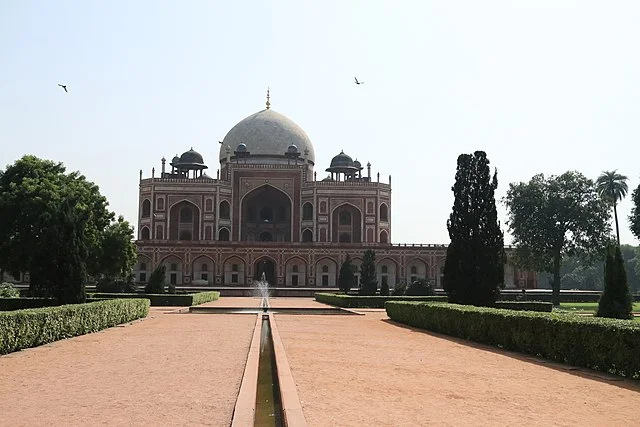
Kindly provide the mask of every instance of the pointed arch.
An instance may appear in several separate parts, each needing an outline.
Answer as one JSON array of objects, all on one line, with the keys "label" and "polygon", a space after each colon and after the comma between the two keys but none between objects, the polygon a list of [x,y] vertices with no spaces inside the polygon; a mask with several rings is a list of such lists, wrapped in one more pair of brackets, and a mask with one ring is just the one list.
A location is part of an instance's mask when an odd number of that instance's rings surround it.
[{"label": "pointed arch", "polygon": [[168,210],[168,229],[167,236],[169,240],[200,240],[200,227],[201,211],[200,207],[193,202],[184,198],[171,204]]},{"label": "pointed arch", "polygon": [[309,242],[313,242],[313,233],[310,228],[306,228],[302,233],[302,242],[306,242],[305,243]]},{"label": "pointed arch", "polygon": [[323,257],[316,261],[315,268],[316,276],[315,285],[318,287],[336,287],[337,285],[338,264],[333,258],[327,257]]},{"label": "pointed arch", "polygon": [[140,235],[141,240],[150,240],[150,231],[148,227],[146,226],[145,226],[141,228]]},{"label": "pointed arch", "polygon": [[201,285],[206,286],[214,284],[215,272],[215,264],[214,260],[209,255],[202,254],[195,257],[192,262],[192,266],[191,270],[193,273],[193,278],[192,283],[195,285]]},{"label": "pointed arch", "polygon": [[285,262],[285,286],[306,286],[307,269],[308,269],[306,260],[298,256],[293,256]]},{"label": "pointed arch", "polygon": [[337,206],[332,210],[331,217],[331,242],[354,243],[362,243],[362,211],[356,206],[348,201]]},{"label": "pointed arch", "polygon": [[220,229],[218,235],[218,240],[221,241],[230,241],[230,232],[228,228],[224,227]]},{"label": "pointed arch", "polygon": [[146,218],[150,217],[151,211],[151,203],[149,199],[144,199],[142,203],[142,212],[141,216],[142,218]]},{"label": "pointed arch", "polygon": [[389,243],[388,238],[388,233],[386,230],[382,230],[380,233],[380,237],[379,242],[382,243]]},{"label": "pointed arch", "polygon": [[388,207],[386,203],[382,203],[380,206],[380,221],[387,222],[388,222],[389,218],[388,211]]}]

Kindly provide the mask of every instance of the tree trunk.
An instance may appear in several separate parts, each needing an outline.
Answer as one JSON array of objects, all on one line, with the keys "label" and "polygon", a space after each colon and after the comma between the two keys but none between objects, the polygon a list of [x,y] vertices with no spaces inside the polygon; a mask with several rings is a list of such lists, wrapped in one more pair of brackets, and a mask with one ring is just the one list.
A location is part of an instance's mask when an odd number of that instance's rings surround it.
[{"label": "tree trunk", "polygon": [[614,216],[616,229],[616,233],[618,246],[620,245],[619,228],[617,213],[617,209],[616,204],[615,202],[613,205],[614,212]]},{"label": "tree trunk", "polygon": [[554,260],[553,269],[554,278],[552,286],[552,302],[554,306],[560,306],[560,289],[561,279],[560,275],[561,259],[561,252],[558,250],[554,256]]}]

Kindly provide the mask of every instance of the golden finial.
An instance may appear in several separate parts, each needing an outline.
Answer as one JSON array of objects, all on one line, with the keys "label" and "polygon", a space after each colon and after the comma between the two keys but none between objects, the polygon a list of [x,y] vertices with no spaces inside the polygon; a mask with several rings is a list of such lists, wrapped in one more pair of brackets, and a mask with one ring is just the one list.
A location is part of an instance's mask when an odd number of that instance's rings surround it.
[{"label": "golden finial", "polygon": [[266,109],[270,109],[270,90],[268,86],[267,92],[266,107]]}]

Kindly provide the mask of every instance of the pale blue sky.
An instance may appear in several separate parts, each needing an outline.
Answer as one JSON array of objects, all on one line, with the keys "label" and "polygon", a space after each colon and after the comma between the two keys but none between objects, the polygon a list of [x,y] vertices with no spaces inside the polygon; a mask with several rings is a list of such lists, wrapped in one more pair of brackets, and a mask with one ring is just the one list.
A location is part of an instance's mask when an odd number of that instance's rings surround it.
[{"label": "pale blue sky", "polygon": [[[4,167],[27,153],[65,163],[70,170],[79,170],[98,185],[114,211],[136,224],[139,169],[148,177],[152,167],[160,168],[160,159],[193,148],[202,153],[214,177],[220,140],[241,119],[264,108],[266,87],[271,86],[272,108],[290,117],[306,131],[314,144],[319,180],[331,159],[341,149],[365,163],[369,160],[384,181],[393,175],[392,240],[396,243],[448,243],[446,223],[453,201],[452,189],[457,155],[483,149],[499,172],[499,198],[505,194],[509,182],[529,180],[536,173],[557,174],[576,169],[594,180],[602,170],[616,169],[629,176],[630,190],[640,184],[640,54],[640,3],[636,1],[533,0],[507,1],[243,1],[0,1],[0,165]],[[622,243],[638,244],[628,229],[629,197],[619,205]],[[65,94],[56,84],[67,83],[70,94]],[[353,76],[365,81],[365,85],[355,86]]]}]

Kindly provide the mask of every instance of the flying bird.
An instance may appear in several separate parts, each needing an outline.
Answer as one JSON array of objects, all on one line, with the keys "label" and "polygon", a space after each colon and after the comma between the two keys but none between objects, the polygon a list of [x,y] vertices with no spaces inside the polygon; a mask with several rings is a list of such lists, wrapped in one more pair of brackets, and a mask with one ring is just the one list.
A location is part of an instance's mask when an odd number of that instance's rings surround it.
[{"label": "flying bird", "polygon": [[58,86],[62,87],[65,91],[67,94],[68,92],[67,87],[66,85],[58,84]]},{"label": "flying bird", "polygon": [[355,84],[360,85],[360,84],[364,84],[364,82],[362,81],[358,81],[357,77],[354,77],[355,81]]}]

